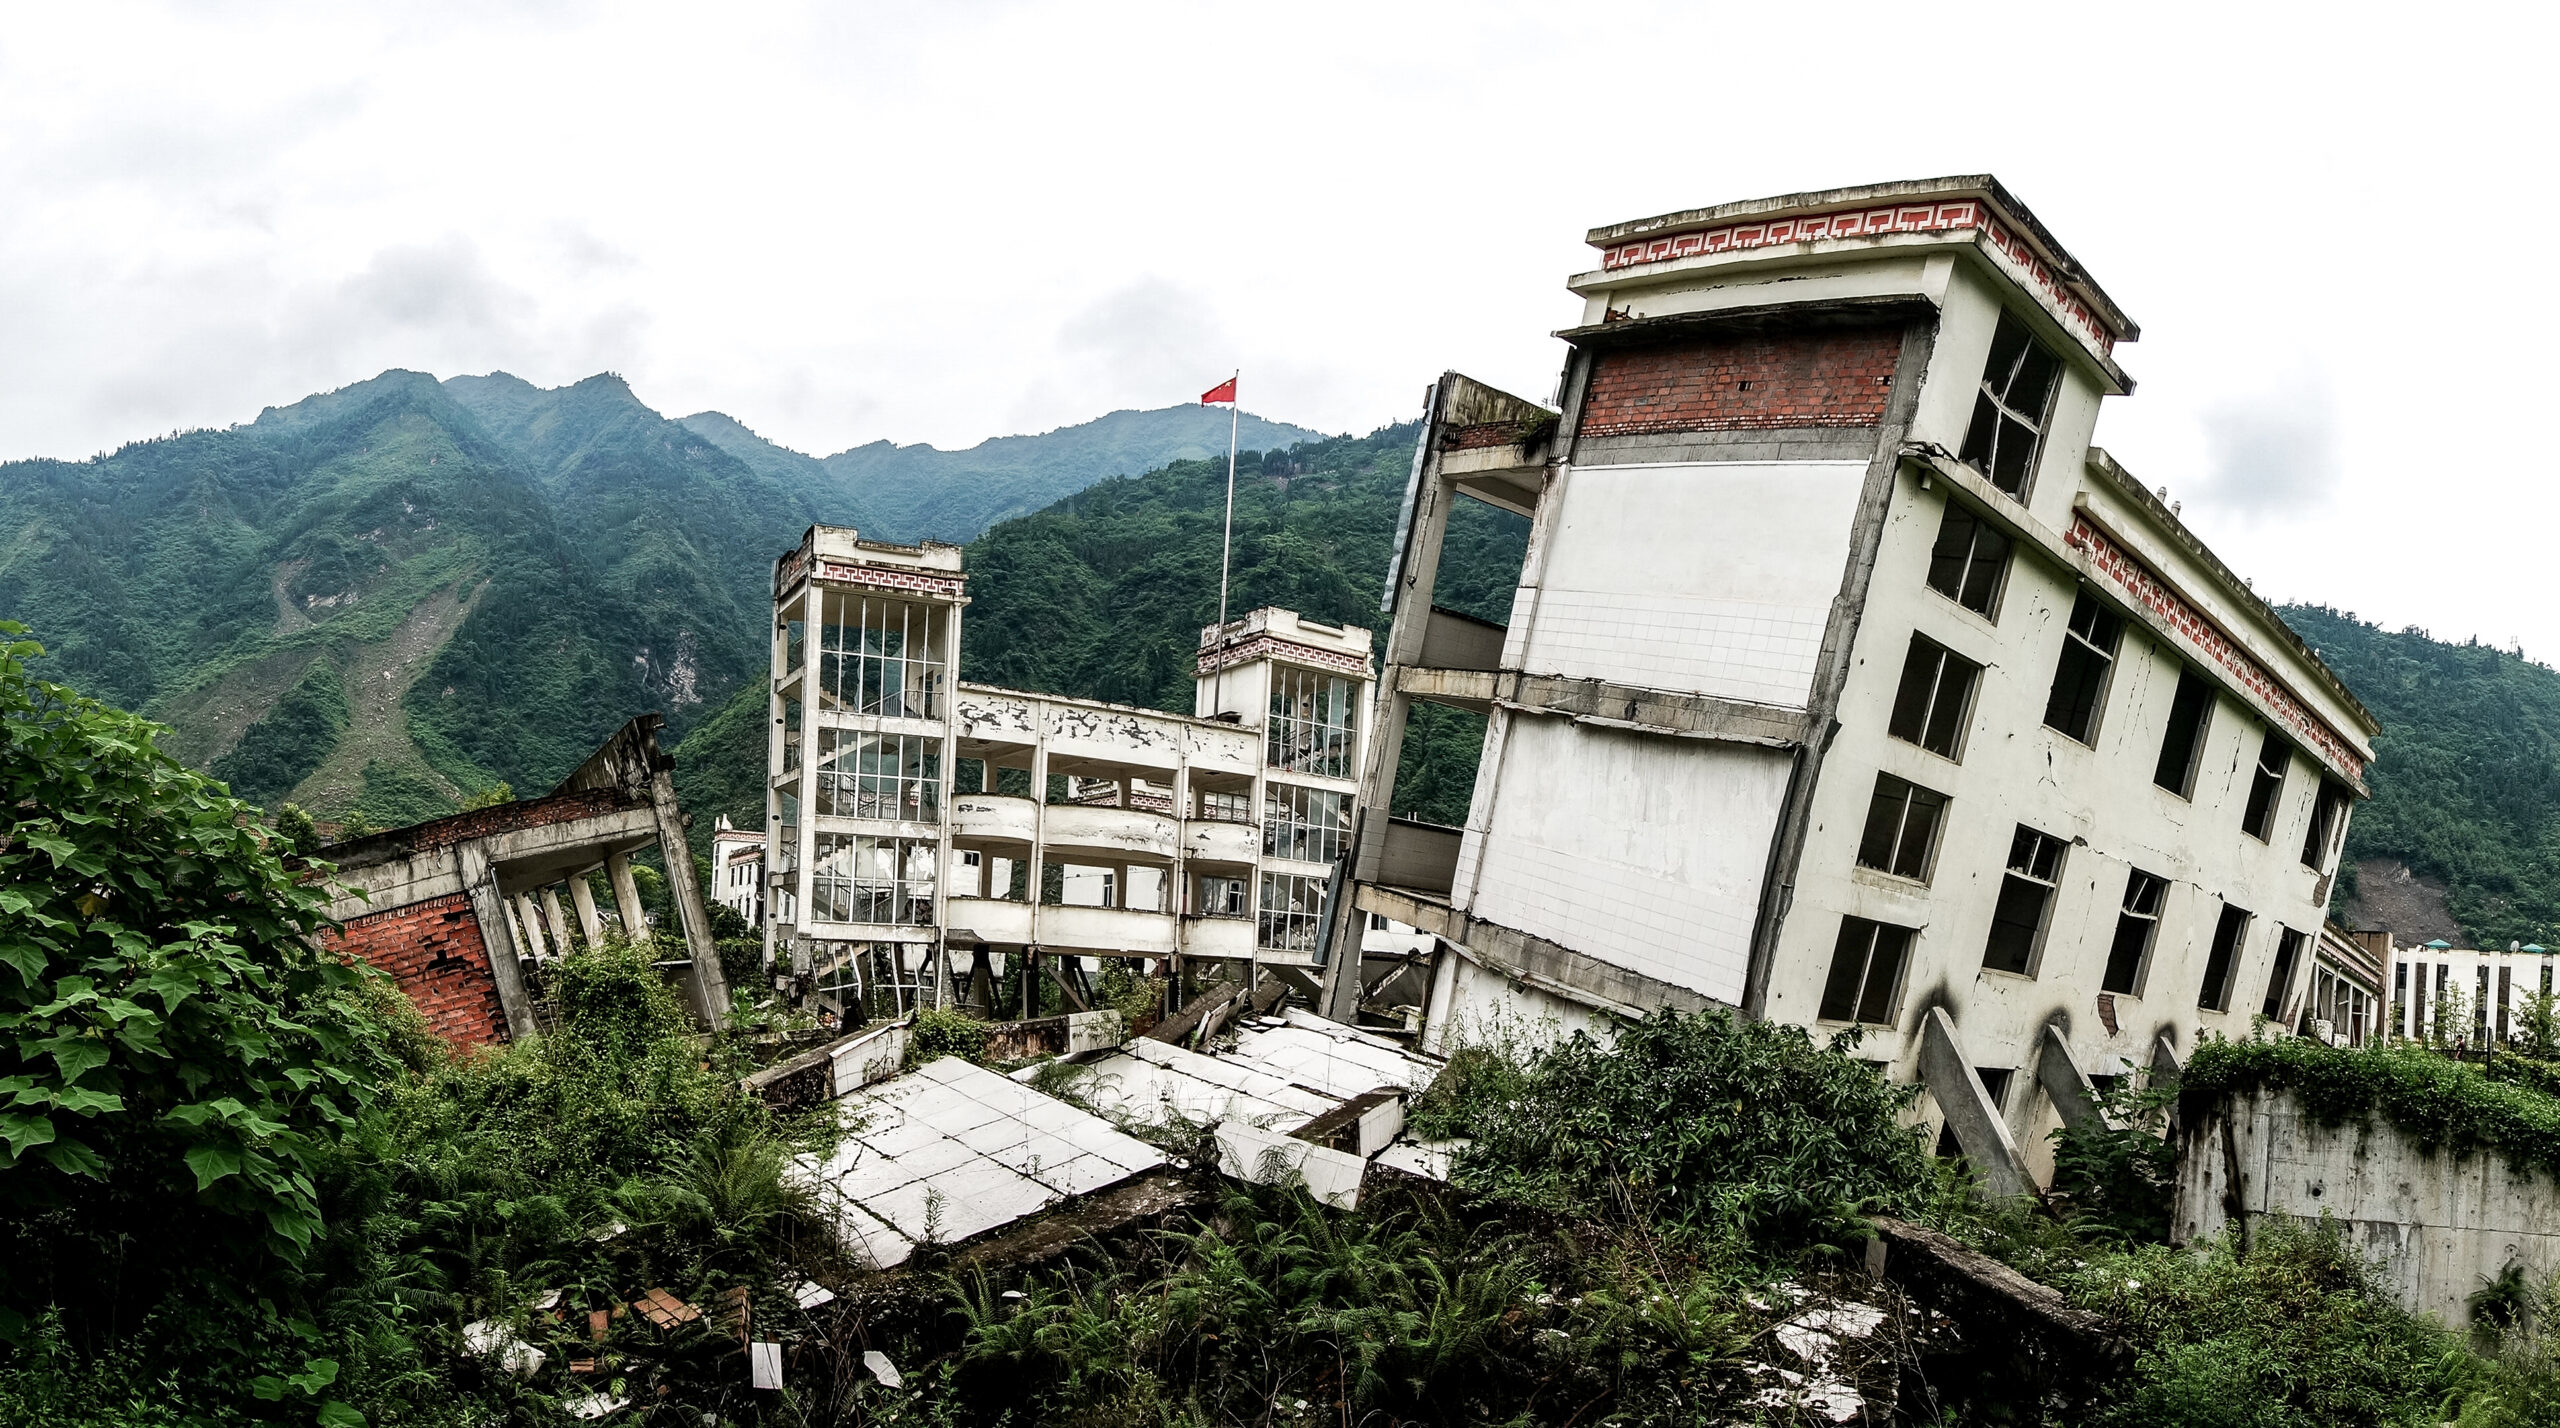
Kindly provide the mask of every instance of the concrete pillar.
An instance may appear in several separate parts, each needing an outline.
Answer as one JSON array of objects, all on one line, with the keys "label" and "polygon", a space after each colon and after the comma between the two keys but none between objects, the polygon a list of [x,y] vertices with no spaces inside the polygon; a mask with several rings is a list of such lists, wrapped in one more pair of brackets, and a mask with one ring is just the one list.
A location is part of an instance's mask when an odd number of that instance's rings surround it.
[{"label": "concrete pillar", "polygon": [[1030,767],[1031,796],[1035,805],[1031,857],[1026,886],[1028,902],[1036,907],[1042,900],[1042,890],[1045,884],[1045,826],[1049,772],[1046,740],[1033,748]]},{"label": "concrete pillar", "polygon": [[577,874],[569,880],[573,905],[581,933],[589,947],[601,946],[603,939],[603,928],[590,881],[591,870]]},{"label": "concrete pillar", "polygon": [[617,853],[608,857],[606,868],[626,938],[635,942],[649,938],[650,932],[627,854]]},{"label": "concrete pillar", "polygon": [[546,887],[541,894],[541,903],[545,919],[545,926],[556,947],[564,954],[573,946],[557,887]]},{"label": "concrete pillar", "polygon": [[457,870],[481,934],[510,1039],[521,1039],[535,1034],[537,1027],[531,1001],[521,979],[519,946],[510,932],[506,900],[498,889],[495,872],[483,844],[475,841],[461,844],[456,849]]},{"label": "concrete pillar", "polygon": [[2080,1127],[2094,1122],[2107,1124],[2095,1086],[2076,1063],[2058,1026],[2047,1024],[2040,1038],[2036,1061],[2036,1077],[2066,1125]]},{"label": "concrete pillar", "polygon": [[1948,1126],[1980,1180],[1984,1195],[1995,1201],[2009,1201],[2033,1197],[2037,1189],[2005,1121],[1956,1038],[1955,1029],[1942,1007],[1933,1007],[1923,1016],[1920,1067],[1924,1083],[1944,1114]]},{"label": "concrete pillar", "polygon": [[988,1016],[993,1014],[994,984],[990,950],[984,943],[974,949],[967,993],[966,1009],[976,1015]]},{"label": "concrete pillar", "polygon": [[728,1009],[728,992],[690,850],[685,838],[685,827],[672,780],[672,759],[651,774],[650,791],[662,858],[685,945],[692,961],[696,1011],[705,1026],[715,1026]]},{"label": "concrete pillar", "polygon": [[517,920],[517,930],[523,946],[538,960],[557,953],[546,946],[538,912],[529,893],[519,892],[509,897],[509,905]]}]

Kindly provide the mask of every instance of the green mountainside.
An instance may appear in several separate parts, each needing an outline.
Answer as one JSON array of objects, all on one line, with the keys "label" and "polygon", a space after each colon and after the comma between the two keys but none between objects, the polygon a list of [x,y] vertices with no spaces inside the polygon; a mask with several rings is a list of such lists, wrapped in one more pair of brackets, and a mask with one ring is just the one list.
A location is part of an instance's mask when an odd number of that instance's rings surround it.
[{"label": "green mountainside", "polygon": [[2296,605],[2280,612],[2361,699],[2384,727],[2366,780],[2374,795],[2356,811],[2347,842],[2349,917],[2388,924],[2407,942],[2429,932],[2429,909],[2395,897],[2381,881],[2411,879],[2478,946],[2503,946],[2512,939],[2560,946],[2560,761],[2560,672],[2490,646],[2441,642],[2414,628],[2392,631],[2331,608]]},{"label": "green mountainside", "polygon": [[[1223,460],[1176,462],[1142,477],[1103,481],[1034,515],[996,525],[966,547],[970,603],[963,645],[963,676],[974,681],[1187,712],[1193,707],[1192,670],[1200,630],[1216,618],[1225,468]],[[1239,459],[1230,611],[1277,604],[1328,622],[1370,627],[1383,640],[1379,601],[1416,434],[1410,423]],[[678,788],[701,821],[723,813],[741,826],[761,825],[766,691],[755,679],[678,748]],[[1525,548],[1527,521],[1476,502],[1462,500],[1453,511],[1436,603],[1481,618],[1505,621]],[[1460,711],[1421,705],[1399,774],[1395,812],[1449,825],[1463,822],[1482,739],[1483,720]]]},{"label": "green mountainside", "polygon": [[[93,460],[0,462],[0,616],[22,622],[53,652],[61,678],[170,725],[169,748],[264,804],[291,799],[328,818],[359,814],[381,826],[432,816],[503,782],[525,791],[549,786],[629,716],[662,709],[680,735],[763,664],[770,560],[813,521],[862,524],[863,475],[730,434],[755,460],[649,408],[611,374],[548,391],[505,374],[449,379],[396,370],[235,425],[135,443]],[[950,469],[946,482],[969,494],[932,518],[958,522],[971,506],[1041,505],[1089,481],[1199,451],[1207,411],[1135,413],[957,453],[897,447],[909,466],[883,486],[893,509],[931,508],[934,458],[997,454]],[[1297,429],[1245,418],[1259,438],[1295,437]]]},{"label": "green mountainside", "polygon": [[[1040,510],[1104,477],[1140,473],[1179,460],[1223,459],[1229,437],[1229,415],[1225,410],[1192,405],[1142,411],[1126,410],[1039,435],[994,438],[959,452],[879,441],[819,459],[774,445],[723,413],[706,412],[682,419],[684,426],[761,473],[784,482],[830,492],[843,502],[835,519],[879,538],[907,542],[930,538],[963,544],[999,521]],[[1246,452],[1280,449],[1320,437],[1308,430],[1243,413],[1237,427],[1237,443]]]}]

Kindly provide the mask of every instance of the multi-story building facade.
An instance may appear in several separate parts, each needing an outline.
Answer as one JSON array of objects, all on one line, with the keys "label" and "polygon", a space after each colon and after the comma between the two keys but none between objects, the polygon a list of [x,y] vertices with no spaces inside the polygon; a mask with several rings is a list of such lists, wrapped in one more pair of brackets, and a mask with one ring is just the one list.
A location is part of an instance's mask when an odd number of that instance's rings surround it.
[{"label": "multi-story building facade", "polygon": [[1156,970],[1219,962],[1248,979],[1271,973],[1312,987],[1325,955],[1327,882],[1350,833],[1374,689],[1370,633],[1267,608],[1201,632],[1193,716],[960,682],[967,577],[957,547],[868,542],[849,529],[818,526],[776,564],[769,814],[771,943],[777,966],[808,977],[819,1001],[842,1014],[887,1012],[952,997],[952,982],[1019,957],[1046,958],[1070,982],[1095,957],[1145,958]]},{"label": "multi-story building facade", "polygon": [[2554,953],[2539,944],[2511,944],[2505,949],[2458,948],[2441,938],[2416,946],[2399,946],[2385,937],[2390,991],[2382,1016],[2384,1031],[2390,1035],[2476,1049],[2505,1043],[2524,1035],[2534,999],[2554,992]]},{"label": "multi-story building facade", "polygon": [[724,814],[717,819],[711,846],[711,879],[714,900],[743,918],[750,926],[759,928],[763,925],[765,891],[764,860],[765,831],[736,829]]},{"label": "multi-story building facade", "polygon": [[[2090,443],[2101,401],[2132,389],[2114,351],[2137,329],[2033,216],[1988,177],[1876,186],[1725,205],[1593,230],[1600,265],[1569,282],[1583,302],[1555,411],[1450,374],[1434,387],[1386,598],[1393,618],[1348,905],[1434,932],[1443,947],[1428,1012],[1433,1040],[1496,1014],[1574,1022],[1708,1004],[1864,1037],[1860,1054],[1930,1089],[1930,1110],[1997,1184],[2044,1173],[2044,1131],[2102,1078],[2178,1058],[2205,1034],[2236,1034],[2308,965],[2376,724],[2335,677],[2154,493]],[[1465,829],[1428,829],[1382,816],[1411,703],[1451,703],[1489,716]],[[1463,495],[1530,516],[1532,531],[1507,626],[1470,621],[1430,605],[1450,503]],[[1327,1009],[1351,1015],[1358,988],[1339,966]]]}]

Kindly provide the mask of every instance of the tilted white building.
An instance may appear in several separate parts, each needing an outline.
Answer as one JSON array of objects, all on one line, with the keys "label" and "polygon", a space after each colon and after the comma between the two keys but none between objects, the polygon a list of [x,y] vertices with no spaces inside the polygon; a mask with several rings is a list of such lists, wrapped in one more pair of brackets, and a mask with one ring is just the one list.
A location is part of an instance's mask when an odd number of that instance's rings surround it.
[{"label": "tilted white building", "polygon": [[1370,633],[1267,608],[1201,633],[1194,716],[960,682],[967,577],[958,547],[870,542],[849,529],[819,525],[776,563],[769,805],[771,942],[777,968],[809,976],[820,1002],[841,1013],[884,1014],[952,997],[952,982],[997,959],[1048,958],[1069,982],[1091,957],[1145,958],[1155,970],[1216,962],[1248,980],[1274,973],[1312,990],[1325,954],[1327,883],[1350,832],[1374,697]]},{"label": "tilted white building", "polygon": [[[1864,1038],[1860,1055],[1930,1088],[1930,1111],[1999,1185],[2047,1174],[2045,1132],[2101,1079],[2180,1057],[2207,1033],[2246,1035],[2256,1014],[2298,1003],[2376,724],[2326,667],[2155,493],[2090,443],[2102,400],[2131,391],[2114,349],[2137,329],[2033,216],[1987,176],[1837,190],[1700,209],[1593,230],[1599,265],[1569,281],[1583,305],[1554,410],[1451,374],[1434,386],[1385,605],[1393,614],[1346,917],[1383,914],[1440,939],[1426,1045],[1503,1016],[1567,1026],[1674,1005],[1716,1005]],[[1413,701],[1484,712],[1489,725],[1466,827],[1437,830],[1384,815]],[[1441,539],[1460,496],[1528,515],[1533,524],[1508,623],[1498,627],[1432,608]],[[1334,969],[1326,1009],[1349,1018],[1360,997],[1346,963]]]}]

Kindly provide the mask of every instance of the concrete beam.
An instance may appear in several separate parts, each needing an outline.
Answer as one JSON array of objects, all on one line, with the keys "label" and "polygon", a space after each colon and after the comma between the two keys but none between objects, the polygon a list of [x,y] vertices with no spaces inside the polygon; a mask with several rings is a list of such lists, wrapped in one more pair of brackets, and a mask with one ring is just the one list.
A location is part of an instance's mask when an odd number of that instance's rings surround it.
[{"label": "concrete beam", "polygon": [[2047,1024],[2039,1041],[2035,1076],[2067,1126],[2080,1127],[2095,1122],[2113,1129],[2101,1106],[2095,1086],[2076,1063],[2058,1026]]},{"label": "concrete beam", "polygon": [[1970,1164],[1980,1177],[1984,1193],[1996,1202],[2035,1197],[2036,1187],[2002,1115],[1957,1040],[1953,1024],[1942,1007],[1931,1007],[1923,1016],[1920,1067],[1924,1083],[1936,1101]]},{"label": "concrete beam", "polygon": [[1563,715],[1585,723],[1669,736],[1779,747],[1800,746],[1809,740],[1813,724],[1805,711],[1695,694],[1683,694],[1554,675],[1506,674],[1495,702],[1528,713]]}]

